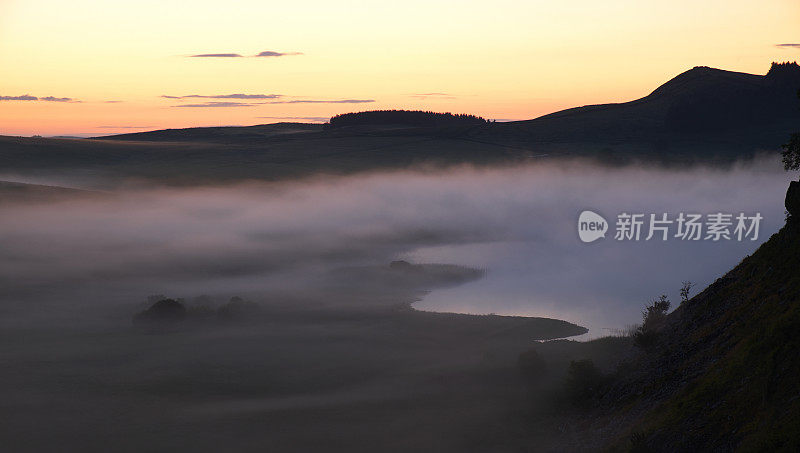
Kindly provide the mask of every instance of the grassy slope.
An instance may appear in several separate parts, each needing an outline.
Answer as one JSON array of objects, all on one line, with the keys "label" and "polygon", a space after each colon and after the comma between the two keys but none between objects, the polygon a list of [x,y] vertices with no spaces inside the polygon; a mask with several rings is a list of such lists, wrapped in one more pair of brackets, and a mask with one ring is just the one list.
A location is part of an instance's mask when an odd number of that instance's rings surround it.
[{"label": "grassy slope", "polygon": [[168,185],[226,183],[250,180],[286,180],[321,174],[351,174],[365,171],[399,169],[420,165],[455,165],[465,163],[482,164],[512,162],[520,159],[521,151],[452,138],[446,131],[419,131],[415,134],[396,133],[392,135],[364,133],[340,134],[332,133],[321,136],[316,133],[286,134],[255,139],[236,137],[230,141],[161,141],[77,140],[0,137],[0,173],[19,175],[46,176],[50,174],[81,180],[87,177],[107,181],[143,180]]},{"label": "grassy slope", "polygon": [[99,197],[103,195],[102,193],[54,186],[23,183],[4,181],[0,181],[0,205],[6,203],[25,203],[45,201],[70,200],[78,198]]},{"label": "grassy slope", "polygon": [[296,134],[322,131],[322,125],[305,123],[276,123],[271,124],[237,127],[239,126],[219,127],[203,127],[179,129],[170,129],[142,132],[95,137],[97,139],[136,141],[179,141],[183,140],[192,141],[224,141],[234,138],[239,140],[246,139],[255,140],[287,134]]},{"label": "grassy slope", "polygon": [[754,253],[726,275],[670,315],[671,322],[661,341],[658,352],[647,354],[628,368],[621,369],[615,385],[603,398],[605,420],[630,420],[629,429],[617,430],[618,436],[611,442],[611,449],[624,451],[632,447],[630,437],[634,432],[641,439],[638,444],[657,451],[800,451],[800,297],[800,219],[790,222]]},{"label": "grassy slope", "polygon": [[0,173],[24,176],[46,177],[53,175],[78,181],[101,181],[92,187],[105,187],[129,180],[171,185],[215,184],[254,180],[271,181],[301,178],[319,174],[338,175],[380,170],[392,170],[418,167],[425,168],[465,164],[482,165],[507,165],[563,157],[593,156],[607,163],[624,163],[632,159],[677,164],[705,161],[729,162],[738,158],[751,156],[758,149],[775,149],[785,137],[786,126],[781,128],[780,139],[761,139],[762,146],[748,145],[752,137],[740,140],[735,137],[684,139],[677,137],[663,148],[653,142],[632,141],[610,142],[533,142],[523,134],[508,130],[499,123],[488,125],[489,130],[414,130],[287,133],[273,136],[241,137],[192,141],[114,140],[78,140],[0,137]]}]

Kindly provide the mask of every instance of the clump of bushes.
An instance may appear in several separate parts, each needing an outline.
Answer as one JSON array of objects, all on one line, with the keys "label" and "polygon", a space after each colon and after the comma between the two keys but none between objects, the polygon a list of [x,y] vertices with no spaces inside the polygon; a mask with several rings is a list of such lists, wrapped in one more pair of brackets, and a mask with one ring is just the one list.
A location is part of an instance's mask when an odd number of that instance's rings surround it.
[{"label": "clump of bushes", "polygon": [[535,384],[541,381],[547,373],[547,365],[544,359],[538,354],[536,350],[531,349],[520,354],[517,361],[518,369],[525,382],[531,385]]},{"label": "clump of bushes", "polygon": [[243,319],[256,314],[259,310],[258,304],[245,300],[238,296],[234,296],[229,301],[229,302],[221,306],[217,310],[217,317],[224,320]]},{"label": "clump of bushes", "polygon": [[390,269],[394,270],[409,271],[415,269],[415,266],[408,262],[409,261],[401,260],[395,260],[397,261],[392,261],[389,266]]},{"label": "clump of bushes", "polygon": [[165,298],[155,302],[147,309],[134,316],[134,323],[152,322],[163,323],[173,323],[184,320],[187,314],[187,310],[181,301],[169,298]]},{"label": "clump of bushes", "polygon": [[600,395],[608,380],[606,376],[595,365],[591,359],[585,359],[570,362],[565,383],[565,389],[569,399],[578,404],[582,404]]},{"label": "clump of bushes", "polygon": [[666,323],[667,315],[671,304],[666,295],[662,295],[642,311],[643,324],[635,331],[634,337],[635,344],[646,349],[652,347],[657,341],[659,333],[663,328]]},{"label": "clump of bushes", "polygon": [[162,295],[148,297],[149,308],[134,315],[133,322],[137,324],[145,324],[167,326],[190,318],[194,320],[207,320],[215,318],[222,320],[233,320],[246,319],[258,313],[259,309],[258,304],[243,299],[237,296],[233,297],[226,303],[214,309],[210,306],[210,298],[203,296],[196,298],[194,304],[187,308],[183,299],[177,299],[167,298]]},{"label": "clump of bushes", "polygon": [[652,451],[648,444],[647,440],[647,436],[644,432],[640,431],[634,431],[630,437],[630,446],[629,453],[647,453]]}]

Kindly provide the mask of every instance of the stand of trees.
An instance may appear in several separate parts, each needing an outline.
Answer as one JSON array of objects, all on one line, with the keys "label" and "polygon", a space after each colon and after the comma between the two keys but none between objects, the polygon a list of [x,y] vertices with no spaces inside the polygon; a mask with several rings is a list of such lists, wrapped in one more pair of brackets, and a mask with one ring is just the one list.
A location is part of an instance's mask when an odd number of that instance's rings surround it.
[{"label": "stand of trees", "polygon": [[335,128],[348,126],[369,125],[402,125],[418,127],[430,127],[460,125],[481,125],[487,123],[486,119],[478,116],[467,114],[440,113],[429,111],[387,110],[376,110],[342,114],[334,116],[325,124],[325,128]]},{"label": "stand of trees", "polygon": [[796,61],[792,62],[787,61],[782,63],[772,62],[770,69],[767,73],[767,77],[771,79],[790,79],[788,80],[796,79],[798,72],[800,72],[800,67]]}]

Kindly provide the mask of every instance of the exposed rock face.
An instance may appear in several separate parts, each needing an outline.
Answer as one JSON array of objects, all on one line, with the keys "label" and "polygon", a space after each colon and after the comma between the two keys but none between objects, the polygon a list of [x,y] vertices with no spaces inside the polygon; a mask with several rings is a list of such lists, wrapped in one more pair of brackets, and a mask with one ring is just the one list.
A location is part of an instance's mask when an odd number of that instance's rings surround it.
[{"label": "exposed rock face", "polygon": [[792,181],[787,191],[785,201],[785,206],[787,210],[792,216],[796,218],[800,218],[800,182],[796,181]]},{"label": "exposed rock face", "polygon": [[174,322],[182,320],[186,317],[186,309],[182,303],[173,299],[163,299],[151,305],[148,309],[137,314],[134,318],[134,322],[138,323],[143,322]]}]

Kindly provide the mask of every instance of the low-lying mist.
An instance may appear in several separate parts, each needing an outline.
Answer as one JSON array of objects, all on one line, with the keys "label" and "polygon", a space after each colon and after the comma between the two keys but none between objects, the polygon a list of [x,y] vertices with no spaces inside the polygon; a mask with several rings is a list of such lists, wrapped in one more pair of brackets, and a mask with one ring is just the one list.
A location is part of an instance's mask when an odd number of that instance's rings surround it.
[{"label": "low-lying mist", "polygon": [[[610,168],[581,163],[547,163],[508,169],[454,168],[443,173],[395,172],[279,183],[249,183],[236,186],[160,189],[117,192],[105,196],[53,202],[2,205],[0,265],[4,309],[82,310],[86,306],[114,307],[141,300],[150,293],[187,298],[203,295],[224,298],[239,294],[263,301],[291,300],[340,305],[352,304],[369,282],[335,270],[363,266],[386,266],[392,260],[450,263],[486,270],[486,277],[466,285],[431,293],[416,307],[438,311],[511,314],[557,317],[591,327],[593,335],[637,321],[639,310],[649,299],[666,292],[675,301],[681,281],[690,280],[705,285],[737,263],[780,227],[784,218],[782,202],[788,176],[773,158],[722,169],[704,167],[670,170],[632,167]],[[669,213],[672,219],[679,212],[763,213],[758,241],[660,241],[616,242],[612,236],[617,213]],[[612,225],[606,239],[590,244],[579,242],[576,229],[577,214],[584,208],[604,214]]]},{"label": "low-lying mist", "polygon": [[[8,451],[219,451],[221,445],[231,451],[486,451],[485,446],[522,444],[532,426],[524,415],[533,405],[516,367],[518,356],[538,340],[578,335],[583,329],[564,322],[543,319],[461,315],[412,311],[409,306],[432,311],[511,314],[559,318],[590,328],[589,337],[638,321],[643,304],[665,291],[675,303],[683,279],[706,285],[751,252],[783,223],[783,196],[788,177],[772,159],[724,169],[702,168],[668,170],[634,167],[610,168],[581,163],[546,163],[502,169],[461,168],[435,172],[392,172],[220,187],[160,188],[94,193],[48,190],[24,199],[25,187],[7,185],[0,204],[0,358],[4,371],[0,375],[0,438]],[[613,225],[617,213],[760,213],[764,216],[758,241],[614,241]],[[183,299],[191,316],[166,328],[150,327],[141,312],[160,296]],[[597,211],[613,224],[606,238],[586,245],[578,239],[576,220],[582,209]],[[239,318],[220,317],[226,302],[235,295],[246,309]],[[556,385],[564,370],[552,369],[548,378]]]}]

